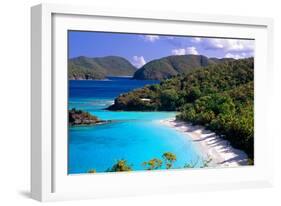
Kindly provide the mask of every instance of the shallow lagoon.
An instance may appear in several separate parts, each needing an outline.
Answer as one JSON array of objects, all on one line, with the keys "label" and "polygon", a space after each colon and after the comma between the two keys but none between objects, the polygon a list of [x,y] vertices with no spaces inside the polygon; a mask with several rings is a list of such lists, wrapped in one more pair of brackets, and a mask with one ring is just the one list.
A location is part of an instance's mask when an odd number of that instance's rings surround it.
[{"label": "shallow lagoon", "polygon": [[190,140],[181,133],[165,126],[159,123],[159,120],[164,119],[171,118],[177,115],[173,112],[116,112],[104,110],[108,106],[113,103],[114,98],[120,94],[145,85],[159,83],[156,81],[151,81],[131,80],[128,78],[110,78],[106,81],[70,81],[69,96],[69,108],[83,109],[104,120],[115,120],[108,124],[85,127],[69,127],[69,141],[68,174],[85,173],[91,169],[95,169],[98,172],[103,172],[114,164],[117,160],[124,159],[132,166],[134,170],[144,170],[142,163],[153,158],[160,158],[164,152],[171,152],[178,156],[173,168],[181,168],[188,163],[197,163],[197,168],[201,165],[202,161],[199,153]]}]

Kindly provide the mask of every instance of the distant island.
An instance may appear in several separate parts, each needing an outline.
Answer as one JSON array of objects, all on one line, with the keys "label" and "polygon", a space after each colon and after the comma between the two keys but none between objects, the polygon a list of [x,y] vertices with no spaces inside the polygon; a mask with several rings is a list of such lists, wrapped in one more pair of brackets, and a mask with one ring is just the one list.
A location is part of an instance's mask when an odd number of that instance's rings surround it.
[{"label": "distant island", "polygon": [[194,55],[188,54],[190,55],[175,55],[166,57],[159,59],[154,60],[149,62],[139,69],[134,73],[133,79],[145,80],[146,79],[154,80],[161,80],[170,78],[177,75],[183,75],[189,73],[195,69],[212,65],[226,62],[235,60],[234,59],[226,58],[219,59],[217,58],[209,58],[205,56],[201,55]]},{"label": "distant island", "polygon": [[234,59],[228,58],[209,58],[205,56],[201,55],[175,55],[153,60],[147,63],[138,69],[132,65],[129,61],[122,57],[115,56],[97,57],[92,58],[83,56],[77,57],[70,59],[68,63],[69,73],[68,72],[69,79],[78,80],[104,79],[108,76],[133,76],[133,79],[142,80],[162,80],[170,78],[174,76],[179,75],[187,74],[195,69],[211,65],[234,61]]},{"label": "distant island", "polygon": [[104,79],[108,76],[132,76],[136,70],[136,66],[135,68],[129,61],[124,58],[116,56],[97,57],[93,58],[82,56],[78,57],[77,57],[69,59],[68,64],[68,78],[74,80],[79,80]]}]

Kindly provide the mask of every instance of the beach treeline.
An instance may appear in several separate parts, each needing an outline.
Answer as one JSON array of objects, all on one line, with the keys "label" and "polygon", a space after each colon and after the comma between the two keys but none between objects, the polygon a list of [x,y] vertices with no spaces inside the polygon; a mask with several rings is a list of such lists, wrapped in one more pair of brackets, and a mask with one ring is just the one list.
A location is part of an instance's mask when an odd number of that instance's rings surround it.
[{"label": "beach treeline", "polygon": [[209,129],[215,132],[223,138],[229,141],[233,147],[240,149],[246,152],[250,159],[250,164],[253,164],[254,152],[254,58],[229,61],[221,64],[212,65],[205,67],[199,68],[188,74],[184,75],[178,75],[162,81],[160,84],[150,85],[121,95],[116,98],[114,104],[109,107],[108,110],[139,111],[178,111],[177,119],[204,126]]}]

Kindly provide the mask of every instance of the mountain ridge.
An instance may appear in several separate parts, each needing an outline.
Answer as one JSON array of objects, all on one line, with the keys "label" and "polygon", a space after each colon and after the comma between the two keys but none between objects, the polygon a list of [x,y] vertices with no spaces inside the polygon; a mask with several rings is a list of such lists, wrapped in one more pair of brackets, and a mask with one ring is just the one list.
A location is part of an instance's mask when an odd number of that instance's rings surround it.
[{"label": "mountain ridge", "polygon": [[147,63],[138,69],[134,66],[126,59],[122,57],[118,56],[92,57],[80,56],[72,58],[68,60],[68,79],[80,80],[87,79],[85,80],[98,79],[104,79],[109,76],[133,76],[133,79],[140,80],[162,80],[170,78],[174,76],[187,74],[196,69],[204,67],[211,65],[234,61],[236,59],[228,58],[209,58],[203,55],[188,55],[174,55],[168,56],[153,60]]},{"label": "mountain ridge", "polygon": [[116,56],[94,57],[79,56],[79,57],[72,58],[68,60],[68,78],[71,79],[77,79],[75,80],[84,79],[104,79],[108,76],[132,76],[136,70],[137,68],[132,65],[128,60],[122,57]]},{"label": "mountain ridge", "polygon": [[227,58],[209,58],[203,55],[194,55],[188,54],[190,55],[173,55],[153,60],[147,63],[135,72],[133,79],[146,80],[144,79],[157,80],[161,80],[170,78],[179,74],[187,74],[193,70],[197,68],[204,67],[214,64],[222,63],[228,61],[232,61],[235,59]]}]

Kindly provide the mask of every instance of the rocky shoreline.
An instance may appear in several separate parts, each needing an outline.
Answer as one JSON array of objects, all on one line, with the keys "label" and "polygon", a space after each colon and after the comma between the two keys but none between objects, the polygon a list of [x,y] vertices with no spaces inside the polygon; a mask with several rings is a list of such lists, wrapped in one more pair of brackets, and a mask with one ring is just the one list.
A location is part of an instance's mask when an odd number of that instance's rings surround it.
[{"label": "rocky shoreline", "polygon": [[93,115],[88,112],[87,112],[73,108],[74,109],[69,110],[69,124],[72,126],[87,125],[91,125],[104,124],[112,121],[107,121],[98,119],[97,117]]}]

